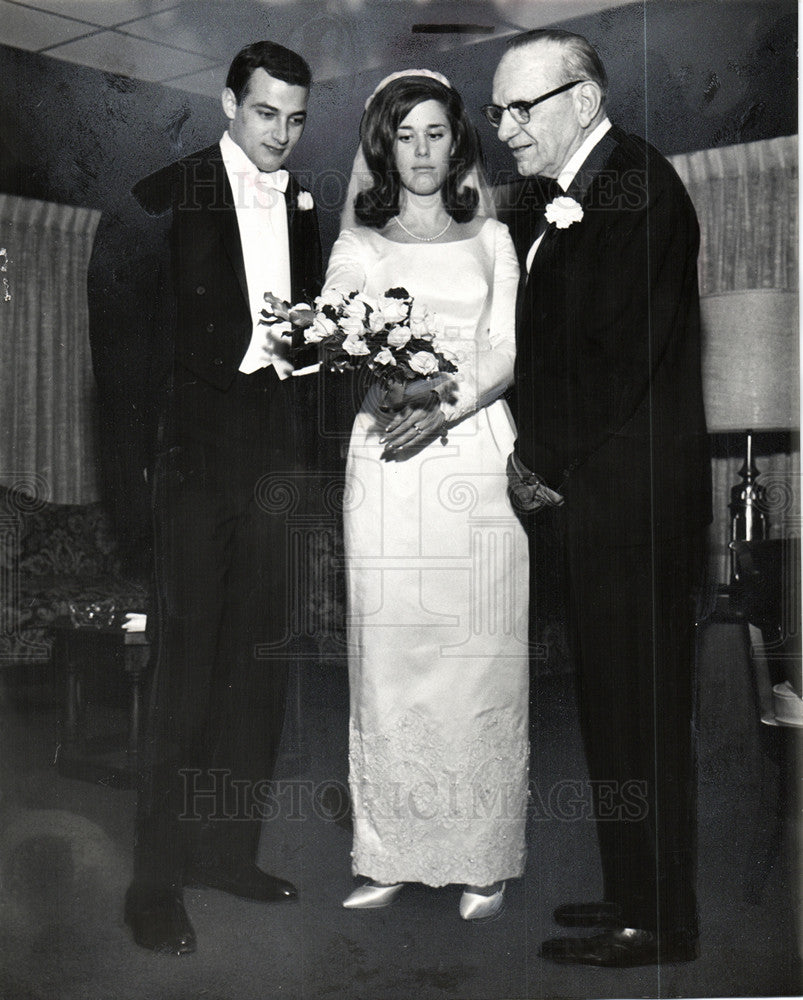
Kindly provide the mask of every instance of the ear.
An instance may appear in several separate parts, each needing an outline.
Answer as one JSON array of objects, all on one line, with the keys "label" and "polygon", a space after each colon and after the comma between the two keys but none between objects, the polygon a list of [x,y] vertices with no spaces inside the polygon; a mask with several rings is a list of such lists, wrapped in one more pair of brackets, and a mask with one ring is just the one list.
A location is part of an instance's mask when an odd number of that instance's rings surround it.
[{"label": "ear", "polygon": [[235,118],[238,105],[236,97],[232,89],[227,87],[223,91],[221,97],[221,101],[224,113],[229,120],[233,120]]},{"label": "ear", "polygon": [[574,100],[579,122],[583,127],[587,127],[598,115],[602,107],[602,94],[598,84],[592,81],[585,81],[574,90]]}]

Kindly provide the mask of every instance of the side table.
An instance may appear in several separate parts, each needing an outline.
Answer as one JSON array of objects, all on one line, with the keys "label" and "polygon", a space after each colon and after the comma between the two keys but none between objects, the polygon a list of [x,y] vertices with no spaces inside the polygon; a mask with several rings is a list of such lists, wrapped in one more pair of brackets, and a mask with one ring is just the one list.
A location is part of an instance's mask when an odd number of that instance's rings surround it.
[{"label": "side table", "polygon": [[[118,625],[100,628],[74,625],[68,617],[54,621],[54,662],[57,674],[64,682],[64,716],[62,722],[62,740],[57,753],[56,763],[60,774],[117,788],[134,788],[136,783],[142,704],[143,682],[149,667],[150,648],[145,632],[127,632]],[[108,738],[93,737],[88,731],[85,691],[86,672],[89,667],[107,665],[112,668],[120,664],[128,684],[128,708],[127,731],[123,736]]]}]

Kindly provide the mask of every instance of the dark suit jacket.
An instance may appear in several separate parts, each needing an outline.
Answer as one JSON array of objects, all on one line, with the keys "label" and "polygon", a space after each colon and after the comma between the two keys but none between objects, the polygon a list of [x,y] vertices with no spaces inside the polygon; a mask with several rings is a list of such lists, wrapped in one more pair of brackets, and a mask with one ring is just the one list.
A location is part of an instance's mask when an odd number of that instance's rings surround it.
[{"label": "dark suit jacket", "polygon": [[[102,218],[89,276],[90,334],[101,418],[102,450],[108,497],[121,537],[137,560],[149,549],[152,526],[150,491],[142,472],[153,465],[159,424],[167,444],[180,417],[199,433],[214,433],[219,392],[231,384],[251,333],[243,261],[232,194],[217,144],[142,179],[132,191],[137,205],[127,222],[110,214]],[[298,209],[299,184],[291,174],[286,196],[293,298],[317,295],[322,276],[316,211]],[[315,402],[315,379],[305,377],[294,390],[306,420]]]},{"label": "dark suit jacket", "polygon": [[[606,531],[615,543],[619,531],[623,544],[695,529],[710,521],[710,467],[701,389],[699,304],[697,280],[698,226],[692,203],[671,165],[644,141],[613,127],[590,155],[567,193],[582,205],[584,217],[563,230],[549,225],[520,296],[515,391],[518,432],[517,451],[524,464],[565,495],[568,513]],[[543,203],[538,182],[532,178],[508,190],[503,218],[511,228],[523,268]]]},{"label": "dark suit jacket", "polygon": [[[168,215],[171,225],[162,242],[162,254],[154,292],[159,305],[155,319],[159,334],[151,336],[152,354],[142,375],[151,386],[149,431],[154,431],[154,417],[167,409],[173,419],[167,430],[168,441],[175,434],[215,439],[221,434],[220,413],[221,393],[230,388],[249,342],[252,328],[244,264],[233,196],[219,148],[216,144],[141,180],[133,189],[134,196],[157,224]],[[293,301],[318,295],[321,279],[321,253],[316,211],[298,208],[300,186],[291,174],[286,194],[292,294]],[[283,388],[305,398],[309,390],[296,384],[304,380],[294,379]]]}]

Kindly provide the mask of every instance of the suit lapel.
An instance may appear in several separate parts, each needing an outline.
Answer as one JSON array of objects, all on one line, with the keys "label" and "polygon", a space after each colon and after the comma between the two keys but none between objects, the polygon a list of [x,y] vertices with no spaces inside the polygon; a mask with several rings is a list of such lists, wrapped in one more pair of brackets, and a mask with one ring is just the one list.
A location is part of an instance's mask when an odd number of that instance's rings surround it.
[{"label": "suit lapel", "polygon": [[[313,298],[319,293],[322,278],[321,269],[321,250],[316,213],[309,194],[305,192],[291,173],[286,194],[288,219],[288,234],[292,292],[296,302],[301,297]],[[302,193],[309,202],[303,208],[298,205]]]},{"label": "suit lapel", "polygon": [[[206,205],[219,229],[222,244],[237,277],[246,305],[250,302],[240,235],[233,195],[224,164],[218,147],[214,147],[209,151],[208,162],[214,177],[214,205]],[[285,195],[287,213],[288,247],[290,266],[292,295],[297,296],[303,291],[306,280],[305,255],[307,242],[302,221],[306,213],[298,211],[298,183],[291,173]],[[206,185],[201,189],[204,193],[212,186]]]},{"label": "suit lapel", "polygon": [[191,182],[186,189],[190,192],[187,209],[197,208],[204,213],[203,217],[213,229],[217,229],[221,243],[236,275],[246,303],[249,301],[243,254],[232,190],[218,144],[217,144],[184,161]]},{"label": "suit lapel", "polygon": [[543,212],[547,199],[541,185],[541,178],[529,177],[507,187],[498,195],[499,201],[497,205],[500,219],[508,225],[522,269],[528,252],[538,234],[543,218]]},{"label": "suit lapel", "polygon": [[607,164],[619,143],[619,131],[615,126],[608,131],[591,151],[585,161],[576,174],[566,193],[570,197],[583,204],[589,188],[594,180]]},{"label": "suit lapel", "polygon": [[[587,204],[587,195],[594,180],[604,169],[618,145],[622,132],[613,125],[592,150],[578,171],[566,192],[566,196],[572,198],[583,206]],[[545,264],[552,254],[555,245],[561,234],[556,225],[553,223],[548,225],[534,260],[531,272]]]},{"label": "suit lapel", "polygon": [[299,223],[298,198],[299,184],[291,173],[285,193],[285,198],[287,214],[288,246],[291,280],[292,298],[295,299],[302,293],[304,284],[304,272],[303,241],[300,236],[299,229]]},{"label": "suit lapel", "polygon": [[298,183],[293,175],[289,173],[287,187],[285,191],[285,198],[287,214],[288,227],[288,231],[290,231],[295,221],[297,207],[299,188]]},{"label": "suit lapel", "polygon": [[218,147],[210,160],[216,175],[215,189],[219,191],[222,208],[214,210],[214,216],[219,226],[223,246],[238,280],[245,302],[249,304],[249,299],[244,260],[233,194],[226,170]]}]

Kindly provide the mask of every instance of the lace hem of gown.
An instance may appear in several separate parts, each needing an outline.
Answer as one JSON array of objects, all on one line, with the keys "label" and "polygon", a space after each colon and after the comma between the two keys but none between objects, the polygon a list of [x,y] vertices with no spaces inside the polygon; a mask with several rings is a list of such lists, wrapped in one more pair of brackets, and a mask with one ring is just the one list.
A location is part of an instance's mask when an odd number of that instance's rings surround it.
[{"label": "lace hem of gown", "polygon": [[472,720],[469,731],[455,740],[443,736],[443,727],[410,710],[385,733],[363,733],[352,719],[350,730],[350,781],[354,813],[353,872],[383,882],[411,881],[439,887],[451,883],[487,884],[523,875],[526,854],[525,839],[529,751],[525,717],[509,710],[489,710]]}]

